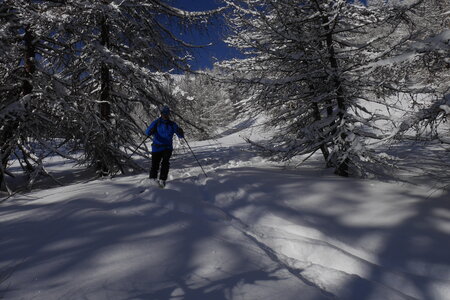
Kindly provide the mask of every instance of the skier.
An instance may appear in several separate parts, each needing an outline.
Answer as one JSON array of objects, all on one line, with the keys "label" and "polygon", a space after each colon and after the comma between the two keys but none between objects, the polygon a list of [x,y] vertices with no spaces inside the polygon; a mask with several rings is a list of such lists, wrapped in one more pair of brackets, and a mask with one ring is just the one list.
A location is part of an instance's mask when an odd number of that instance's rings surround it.
[{"label": "skier", "polygon": [[[149,177],[162,187],[165,186],[168,175],[170,165],[169,161],[173,150],[173,135],[176,134],[180,139],[184,137],[184,132],[177,124],[170,119],[171,112],[168,106],[164,106],[160,111],[161,117],[152,122],[145,132],[147,136],[153,136],[152,151],[152,162]],[[157,178],[160,167],[159,182]]]}]

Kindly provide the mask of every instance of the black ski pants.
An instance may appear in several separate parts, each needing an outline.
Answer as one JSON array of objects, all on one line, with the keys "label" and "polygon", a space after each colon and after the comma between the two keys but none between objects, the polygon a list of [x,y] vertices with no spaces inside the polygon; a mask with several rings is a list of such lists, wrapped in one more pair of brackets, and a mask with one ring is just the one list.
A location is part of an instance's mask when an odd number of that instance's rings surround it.
[{"label": "black ski pants", "polygon": [[172,154],[172,150],[165,150],[163,151],[157,152],[153,152],[152,155],[152,163],[150,171],[150,178],[153,179],[157,179],[159,169],[160,169],[161,166],[161,169],[159,177],[160,180],[167,180],[168,175],[170,166],[170,162],[169,161]]}]

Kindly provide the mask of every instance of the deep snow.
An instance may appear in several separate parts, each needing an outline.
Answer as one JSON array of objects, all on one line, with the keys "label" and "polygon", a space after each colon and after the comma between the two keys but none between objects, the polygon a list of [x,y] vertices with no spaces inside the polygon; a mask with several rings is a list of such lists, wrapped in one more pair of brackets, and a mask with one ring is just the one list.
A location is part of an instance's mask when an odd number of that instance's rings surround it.
[{"label": "deep snow", "polygon": [[[144,174],[84,182],[73,176],[66,180],[74,183],[18,194],[0,204],[0,289],[0,296],[8,299],[281,299],[450,299],[450,199],[448,189],[441,189],[445,184],[423,174],[414,177],[411,169],[407,181],[367,180],[337,177],[324,169],[319,157],[313,158],[297,169],[275,164],[255,155],[243,141],[242,136],[263,137],[265,131],[251,121],[238,123],[214,140],[192,143],[193,148],[208,173],[208,179],[203,174],[192,157],[181,144],[173,157],[170,180],[165,190],[149,186]],[[66,162],[54,160],[48,170],[63,174],[72,173],[82,175],[83,171]],[[440,162],[434,162],[430,167],[438,167]]]}]

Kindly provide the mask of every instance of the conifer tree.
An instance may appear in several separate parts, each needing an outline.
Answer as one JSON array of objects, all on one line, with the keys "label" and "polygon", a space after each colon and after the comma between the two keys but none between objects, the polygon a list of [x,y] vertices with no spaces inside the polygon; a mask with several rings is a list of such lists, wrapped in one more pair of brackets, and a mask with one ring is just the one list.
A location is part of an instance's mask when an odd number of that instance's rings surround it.
[{"label": "conifer tree", "polygon": [[[76,0],[49,0],[39,1],[5,0],[0,3],[0,21],[2,25],[0,35],[0,48],[5,50],[1,57],[0,67],[2,92],[0,106],[1,161],[0,178],[4,184],[4,176],[8,171],[8,160],[16,154],[25,168],[36,176],[45,171],[42,162],[43,156],[55,153],[95,167],[100,175],[112,175],[119,171],[125,172],[128,167],[139,168],[127,155],[127,149],[134,149],[142,138],[142,134],[149,117],[155,116],[158,106],[164,104],[171,106],[177,115],[187,123],[196,126],[176,109],[174,99],[162,88],[171,69],[189,70],[190,48],[195,46],[179,38],[174,24],[185,29],[206,25],[209,19],[221,10],[198,12],[187,12],[171,6],[168,1],[153,0],[144,2],[135,0],[126,1],[106,0],[98,1]],[[83,152],[78,159],[69,155],[78,150]],[[146,116],[144,121],[137,116]],[[65,152],[60,147],[65,144]]]},{"label": "conifer tree", "polygon": [[[416,93],[411,87],[400,90],[397,84],[406,71],[395,61],[408,51],[414,41],[410,38],[417,33],[413,19],[415,10],[423,1],[394,4],[383,2],[366,6],[360,3],[343,0],[306,0],[302,1],[284,0],[277,1],[261,0],[227,0],[232,9],[227,19],[234,33],[228,38],[227,42],[249,56],[245,59],[228,61],[221,66],[245,75],[237,77],[240,84],[244,83],[254,95],[249,103],[252,108],[269,114],[272,124],[279,132],[271,142],[271,150],[283,159],[289,159],[297,155],[310,154],[320,150],[327,164],[333,167],[338,175],[366,174],[369,165],[382,163],[386,158],[377,155],[370,145],[373,139],[384,139],[389,136],[387,123],[395,121],[383,110],[372,109],[378,105],[395,110],[405,109],[389,99],[397,93]],[[408,68],[415,67],[409,63]]]},{"label": "conifer tree", "polygon": [[57,97],[55,87],[57,79],[51,62],[61,61],[63,50],[53,38],[52,33],[56,25],[56,20],[52,17],[53,1],[16,1],[6,0],[1,3],[0,12],[1,31],[0,36],[0,47],[2,51],[0,58],[0,84],[1,88],[0,99],[0,155],[1,159],[0,178],[0,185],[7,189],[5,174],[13,175],[7,170],[12,154],[16,156],[23,168],[29,175],[31,185],[39,174],[48,174],[41,162],[45,152],[59,152],[53,144],[58,142],[53,138],[57,137],[59,114],[57,105],[52,101]]}]

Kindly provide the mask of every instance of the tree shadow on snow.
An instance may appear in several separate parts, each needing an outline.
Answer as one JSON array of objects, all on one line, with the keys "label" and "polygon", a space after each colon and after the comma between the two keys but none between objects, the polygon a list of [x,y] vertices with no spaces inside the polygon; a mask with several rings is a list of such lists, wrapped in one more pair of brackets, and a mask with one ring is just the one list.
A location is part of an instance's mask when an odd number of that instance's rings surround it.
[{"label": "tree shadow on snow", "polygon": [[[450,194],[448,190],[441,195],[424,198],[406,192],[401,196],[418,200],[414,207],[414,213],[384,234],[387,236],[377,256],[377,263],[367,273],[366,278],[374,282],[384,283],[398,280],[397,285],[414,291],[414,295],[407,295],[419,299],[445,299],[448,295],[448,291],[450,283],[450,255],[450,240],[448,230],[448,226],[450,222]],[[363,289],[359,287],[357,281],[348,282],[348,289],[352,292],[349,299],[369,299],[373,291],[373,286]],[[400,273],[405,280],[401,281],[385,271]]]},{"label": "tree shadow on snow", "polygon": [[396,174],[399,178],[414,184],[425,184],[434,185],[440,188],[445,188],[449,189],[450,183],[450,163],[448,158],[450,149],[445,144],[426,142],[410,141],[392,145],[384,151],[398,159],[396,166],[398,167]]},{"label": "tree shadow on snow", "polygon": [[[325,246],[335,249],[330,253],[342,253],[356,264],[362,264],[366,267],[363,274],[356,276],[348,276],[347,282],[339,288],[341,294],[336,296],[349,300],[370,299],[379,299],[387,294],[407,298],[412,297],[420,299],[444,299],[444,294],[436,295],[436,290],[448,290],[450,279],[450,258],[448,254],[450,250],[450,239],[448,235],[449,216],[450,212],[449,191],[437,192],[428,197],[407,192],[401,192],[397,189],[376,192],[382,197],[371,201],[384,202],[384,211],[376,212],[377,204],[373,205],[374,217],[385,214],[399,215],[403,220],[388,220],[388,225],[381,222],[348,222],[354,217],[369,212],[372,207],[368,201],[359,201],[359,197],[373,197],[374,191],[366,190],[369,184],[364,181],[333,176],[323,176],[315,169],[303,169],[294,171],[271,169],[238,168],[231,170],[221,170],[219,175],[205,183],[205,190],[211,201],[218,203],[235,216],[240,211],[246,211],[246,224],[264,224],[264,218],[271,215],[292,224],[317,230],[324,236],[343,243],[351,248],[353,245],[364,246],[364,241],[373,237],[382,237],[381,246],[373,251],[374,261],[368,261],[331,244]],[[408,208],[408,216],[401,214],[403,208]],[[282,228],[276,228],[273,234],[282,233]],[[317,240],[316,246],[323,246],[324,242]],[[413,295],[403,295],[411,291],[415,291]],[[298,249],[300,253],[308,250]],[[365,251],[370,251],[370,244]]]},{"label": "tree shadow on snow", "polygon": [[[217,278],[198,278],[193,282],[192,277],[199,276],[197,262],[203,244],[219,235],[222,230],[220,224],[156,205],[145,199],[145,194],[129,194],[136,188],[132,185],[110,182],[111,187],[123,191],[109,200],[93,194],[88,188],[60,201],[50,202],[38,199],[34,201],[16,201],[0,207],[0,268],[15,265],[8,270],[14,272],[2,286],[5,297],[26,297],[41,292],[43,297],[50,295],[56,299],[91,298],[102,299],[228,299],[230,291],[243,284],[253,284],[257,281],[275,281],[281,279],[269,270],[257,270],[251,253],[244,253],[242,247],[232,241],[222,240],[218,241],[224,253],[233,259],[224,265],[226,269],[222,270]],[[80,283],[75,287],[74,282]]]}]

